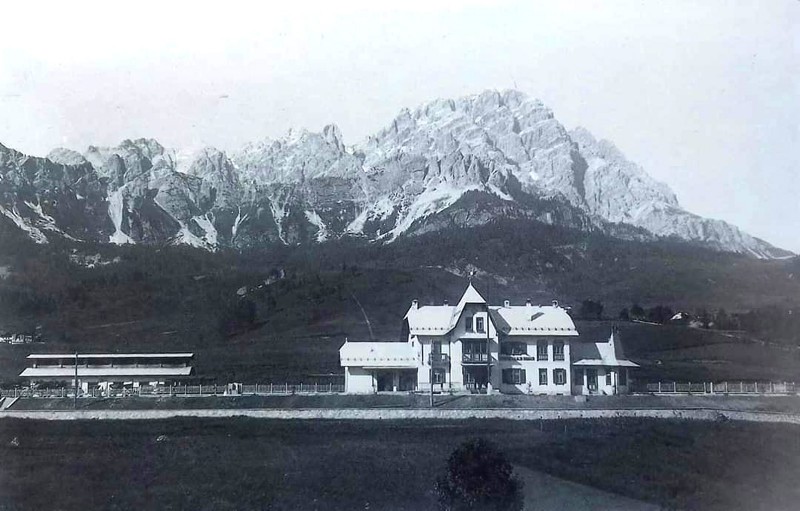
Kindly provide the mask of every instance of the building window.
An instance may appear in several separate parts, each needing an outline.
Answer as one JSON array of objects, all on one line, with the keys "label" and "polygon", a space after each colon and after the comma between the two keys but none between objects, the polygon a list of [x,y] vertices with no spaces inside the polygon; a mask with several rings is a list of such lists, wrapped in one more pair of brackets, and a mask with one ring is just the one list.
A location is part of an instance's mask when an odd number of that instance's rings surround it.
[{"label": "building window", "polygon": [[609,369],[606,373],[605,378],[605,383],[607,386],[611,386],[612,384],[612,373]]},{"label": "building window", "polygon": [[473,318],[470,316],[465,318],[465,329],[468,333],[473,331]]},{"label": "building window", "polygon": [[527,355],[527,344],[522,342],[505,342],[501,344],[501,354],[505,355],[509,355],[518,356]]},{"label": "building window", "polygon": [[587,386],[591,391],[596,391],[598,387],[598,378],[597,369],[593,368],[587,368],[586,371]]},{"label": "building window", "polygon": [[554,384],[559,385],[566,385],[566,369],[553,369],[553,378]]},{"label": "building window", "polygon": [[539,369],[539,385],[547,385],[547,370],[545,369]]},{"label": "building window", "polygon": [[553,347],[553,361],[564,361],[564,341],[555,341]]},{"label": "building window", "polygon": [[621,386],[627,386],[627,370],[625,369],[620,369],[618,375],[618,379],[620,387]]},{"label": "building window", "polygon": [[484,323],[484,318],[480,317],[476,317],[475,319],[476,331],[479,333],[483,333],[485,332]]},{"label": "building window", "polygon": [[544,361],[548,360],[548,355],[547,344],[548,344],[546,340],[541,340],[537,342],[537,360]]},{"label": "building window", "polygon": [[502,379],[504,384],[509,384],[518,385],[526,383],[526,371],[523,369],[513,368],[508,369],[504,369],[502,372]]},{"label": "building window", "polygon": [[441,384],[445,383],[445,373],[443,370],[439,369],[434,369],[432,374],[433,378],[433,383],[436,384]]},{"label": "building window", "polygon": [[484,363],[488,361],[487,348],[487,343],[484,341],[462,341],[462,361],[468,363]]}]

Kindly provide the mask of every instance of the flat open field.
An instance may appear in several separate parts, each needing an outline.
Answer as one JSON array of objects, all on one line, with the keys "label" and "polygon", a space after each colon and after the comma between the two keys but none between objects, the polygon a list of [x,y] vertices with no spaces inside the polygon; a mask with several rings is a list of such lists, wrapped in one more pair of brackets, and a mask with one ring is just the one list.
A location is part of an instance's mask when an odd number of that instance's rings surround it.
[{"label": "flat open field", "polygon": [[235,419],[179,419],[139,422],[101,421],[52,422],[0,419],[0,497],[0,509],[331,509],[435,509],[432,485],[452,449],[465,439],[481,435],[498,443],[513,464],[662,506],[683,509],[795,509],[800,497],[800,427],[732,422],[705,423],[674,420],[621,419],[526,422],[501,421],[274,421],[239,418]]},{"label": "flat open field", "polygon": [[[593,396],[584,402],[579,402],[569,396],[483,395],[434,395],[434,407],[444,409],[474,409],[495,408],[518,409],[694,409],[701,408],[725,410],[800,413],[800,396],[657,396],[647,395],[625,396]],[[430,401],[428,395],[387,394],[355,395],[333,394],[309,395],[166,397],[84,398],[78,399],[77,408],[83,410],[253,409],[344,408],[428,408]],[[9,410],[74,410],[74,400],[69,398],[20,398]]]}]

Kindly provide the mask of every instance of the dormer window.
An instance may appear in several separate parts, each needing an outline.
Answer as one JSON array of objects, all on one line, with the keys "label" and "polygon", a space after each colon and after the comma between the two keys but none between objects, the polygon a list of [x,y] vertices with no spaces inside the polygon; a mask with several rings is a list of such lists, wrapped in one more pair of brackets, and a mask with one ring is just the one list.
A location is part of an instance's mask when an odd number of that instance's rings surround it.
[{"label": "dormer window", "polygon": [[485,331],[484,318],[480,317],[476,317],[475,320],[476,331],[479,333],[484,333]]},{"label": "dormer window", "polygon": [[473,318],[470,316],[465,318],[465,329],[468,333],[473,331]]}]

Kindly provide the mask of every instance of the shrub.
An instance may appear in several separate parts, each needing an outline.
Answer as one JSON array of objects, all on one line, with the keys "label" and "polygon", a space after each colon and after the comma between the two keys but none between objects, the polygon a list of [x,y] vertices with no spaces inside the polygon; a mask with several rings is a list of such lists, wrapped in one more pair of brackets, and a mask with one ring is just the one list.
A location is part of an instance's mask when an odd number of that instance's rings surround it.
[{"label": "shrub", "polygon": [[454,511],[467,510],[490,510],[499,511],[512,510],[516,511],[523,509],[522,482],[513,476],[513,468],[494,444],[482,438],[466,441],[453,452],[448,460],[446,473],[438,478],[435,485],[435,491],[441,509]]}]

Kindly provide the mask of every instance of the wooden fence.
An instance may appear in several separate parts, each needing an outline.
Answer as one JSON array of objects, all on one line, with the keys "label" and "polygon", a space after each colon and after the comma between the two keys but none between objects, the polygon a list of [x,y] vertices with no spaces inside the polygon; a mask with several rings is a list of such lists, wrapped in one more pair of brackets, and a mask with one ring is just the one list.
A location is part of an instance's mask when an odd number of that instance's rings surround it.
[{"label": "wooden fence", "polygon": [[[170,396],[179,396],[183,397],[194,396],[251,395],[328,394],[344,393],[344,385],[330,383],[324,384],[238,384],[234,387],[216,384],[159,386],[142,385],[134,388],[111,388],[106,390],[98,388],[91,388],[88,392],[80,391],[78,396],[87,397],[108,397],[153,396],[157,397]],[[0,397],[28,397],[57,398],[74,397],[74,389],[70,387],[58,388],[26,388],[0,389]]]},{"label": "wooden fence", "polygon": [[724,381],[722,382],[663,382],[638,384],[634,383],[631,389],[634,393],[669,394],[775,394],[779,395],[796,394],[799,390],[794,382],[732,382]]}]

